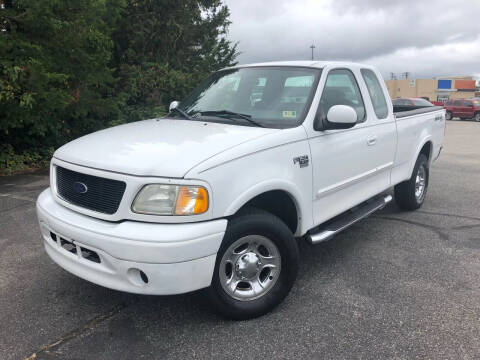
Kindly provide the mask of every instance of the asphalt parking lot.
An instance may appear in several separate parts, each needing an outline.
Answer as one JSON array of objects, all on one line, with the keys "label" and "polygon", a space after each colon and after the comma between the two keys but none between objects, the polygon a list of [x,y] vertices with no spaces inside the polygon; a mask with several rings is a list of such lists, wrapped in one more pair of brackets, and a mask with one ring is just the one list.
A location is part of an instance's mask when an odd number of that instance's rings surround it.
[{"label": "asphalt parking lot", "polygon": [[284,303],[273,312],[255,320],[240,322],[224,320],[211,311],[201,292],[169,297],[138,296],[105,289],[71,275],[54,264],[44,252],[35,214],[35,199],[48,183],[47,172],[0,178],[0,359],[153,359],[218,358],[241,359],[282,358],[313,358],[478,359],[480,355],[480,124],[472,122],[448,122],[443,153],[431,171],[430,187],[424,207],[415,213],[400,212],[394,204],[347,230],[330,242],[313,246],[301,243],[301,266],[296,284]]}]

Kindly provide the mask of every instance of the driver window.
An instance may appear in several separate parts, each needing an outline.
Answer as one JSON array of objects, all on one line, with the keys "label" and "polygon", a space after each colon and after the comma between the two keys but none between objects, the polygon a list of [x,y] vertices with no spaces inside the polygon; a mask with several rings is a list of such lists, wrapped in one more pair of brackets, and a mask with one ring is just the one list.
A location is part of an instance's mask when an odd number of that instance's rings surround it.
[{"label": "driver window", "polygon": [[321,118],[325,118],[327,115],[330,108],[335,105],[346,105],[352,107],[357,113],[357,122],[360,123],[365,121],[365,108],[359,87],[353,74],[350,70],[344,69],[337,69],[329,72],[327,78],[320,102],[319,110]]}]

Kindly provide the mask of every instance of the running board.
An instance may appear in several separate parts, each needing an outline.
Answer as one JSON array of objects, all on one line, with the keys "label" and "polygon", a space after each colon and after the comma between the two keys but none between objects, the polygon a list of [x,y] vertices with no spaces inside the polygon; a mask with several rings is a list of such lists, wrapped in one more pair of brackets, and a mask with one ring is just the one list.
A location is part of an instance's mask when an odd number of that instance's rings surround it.
[{"label": "running board", "polygon": [[312,230],[308,235],[308,239],[313,245],[324,241],[330,240],[333,236],[364,218],[368,216],[374,212],[383,208],[392,200],[392,195],[382,195],[360,205],[353,210],[340,217],[332,222]]}]

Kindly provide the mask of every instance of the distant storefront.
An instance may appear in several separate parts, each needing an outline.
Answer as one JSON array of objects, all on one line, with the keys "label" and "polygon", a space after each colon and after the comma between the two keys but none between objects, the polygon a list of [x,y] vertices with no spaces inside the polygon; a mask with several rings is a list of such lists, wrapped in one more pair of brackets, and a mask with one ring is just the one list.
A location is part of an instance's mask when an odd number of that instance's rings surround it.
[{"label": "distant storefront", "polygon": [[427,97],[433,101],[440,101],[444,102],[450,99],[466,99],[478,96],[479,91],[477,89],[475,80],[471,77],[450,77],[452,78],[430,79],[416,79],[388,80],[386,82],[391,98],[402,98]]}]

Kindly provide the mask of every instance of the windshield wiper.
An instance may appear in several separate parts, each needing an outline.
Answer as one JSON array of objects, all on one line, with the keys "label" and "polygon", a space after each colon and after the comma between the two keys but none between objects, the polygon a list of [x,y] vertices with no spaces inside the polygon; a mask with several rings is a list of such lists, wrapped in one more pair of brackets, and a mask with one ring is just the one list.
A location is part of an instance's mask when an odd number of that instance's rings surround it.
[{"label": "windshield wiper", "polygon": [[252,119],[251,115],[233,112],[228,110],[217,110],[213,111],[199,111],[198,113],[201,115],[210,115],[229,118],[229,119],[240,118],[245,120],[254,125],[258,127],[264,127],[263,125],[256,121]]},{"label": "windshield wiper", "polygon": [[185,118],[189,120],[193,120],[193,118],[185,112],[182,110],[176,107],[172,109],[171,110],[167,115],[175,111],[177,112]]}]

